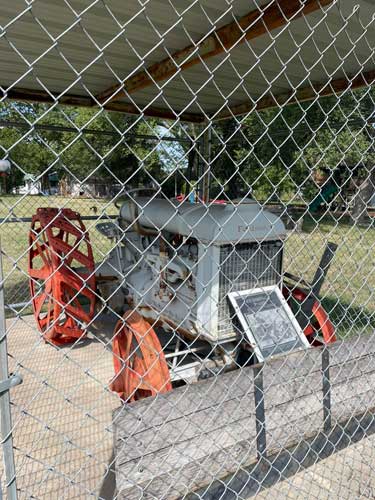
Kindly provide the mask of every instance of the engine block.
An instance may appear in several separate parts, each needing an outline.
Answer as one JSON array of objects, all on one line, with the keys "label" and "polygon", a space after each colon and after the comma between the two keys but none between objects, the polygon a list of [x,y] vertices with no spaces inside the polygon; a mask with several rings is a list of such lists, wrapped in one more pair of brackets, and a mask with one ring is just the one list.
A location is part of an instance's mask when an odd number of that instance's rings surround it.
[{"label": "engine block", "polygon": [[[98,266],[97,273],[100,291],[111,307],[121,313],[126,303],[132,303],[147,317],[157,320],[164,328],[178,330],[190,336],[198,336],[212,343],[229,341],[236,336],[227,297],[228,292],[276,284],[281,285],[282,267],[282,252],[285,229],[280,219],[251,201],[237,205],[235,210],[233,205],[173,204],[168,200],[142,198],[137,200],[138,214],[128,201],[121,209],[117,226],[117,236],[124,243],[116,246],[107,259]],[[107,236],[115,237],[116,232],[107,228]],[[108,280],[109,275],[116,277],[113,281]]]}]

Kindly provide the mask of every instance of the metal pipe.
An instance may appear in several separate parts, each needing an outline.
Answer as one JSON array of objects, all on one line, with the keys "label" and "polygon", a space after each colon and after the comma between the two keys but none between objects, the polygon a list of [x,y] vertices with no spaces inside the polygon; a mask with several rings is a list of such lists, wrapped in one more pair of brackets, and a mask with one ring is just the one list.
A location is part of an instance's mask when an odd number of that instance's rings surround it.
[{"label": "metal pipe", "polygon": [[[23,223],[27,222],[28,223],[32,222],[32,218],[30,217],[14,217],[10,218],[0,218],[0,224],[5,223],[3,224],[10,223]],[[110,215],[104,214],[106,215],[90,216],[83,216],[82,215],[81,220],[91,220],[111,219],[116,219],[119,217],[116,215]]]},{"label": "metal pipe", "polygon": [[167,359],[175,357],[184,355],[185,354],[189,354],[202,351],[206,348],[204,347],[199,347],[195,348],[187,349],[186,350],[170,353],[165,355],[166,360]]},{"label": "metal pipe", "polygon": [[[0,393],[0,413],[1,435],[1,440],[3,451],[5,473],[7,488],[7,496],[8,500],[17,500],[16,477],[13,447],[12,424],[10,401],[10,394],[8,389],[4,392]],[[4,288],[2,265],[2,251],[0,242],[0,381],[3,382],[9,380],[8,359],[5,313]]]},{"label": "metal pipe", "polygon": [[177,359],[180,347],[181,341],[181,340],[178,336],[173,356],[172,355],[169,357],[173,357],[172,367],[173,368],[175,368],[177,364]]},{"label": "metal pipe", "polygon": [[7,304],[5,305],[5,309],[9,309],[11,310],[13,309],[22,308],[28,305],[31,305],[30,301],[26,302],[23,302],[11,304]]},{"label": "metal pipe", "polygon": [[211,166],[211,122],[207,127],[204,133],[203,142],[203,156],[204,156],[202,177],[201,182],[201,194],[203,202],[208,203],[210,198],[210,188]]},{"label": "metal pipe", "polygon": [[116,137],[124,135],[128,141],[128,139],[142,139],[158,141],[163,141],[185,143],[191,143],[191,138],[182,138],[170,136],[161,137],[154,135],[131,133],[127,134],[111,130],[83,128],[82,129],[71,127],[38,124],[32,125],[28,123],[18,122],[16,121],[0,120],[0,127],[14,128],[41,131],[48,131],[89,134],[96,135],[112,136]]}]

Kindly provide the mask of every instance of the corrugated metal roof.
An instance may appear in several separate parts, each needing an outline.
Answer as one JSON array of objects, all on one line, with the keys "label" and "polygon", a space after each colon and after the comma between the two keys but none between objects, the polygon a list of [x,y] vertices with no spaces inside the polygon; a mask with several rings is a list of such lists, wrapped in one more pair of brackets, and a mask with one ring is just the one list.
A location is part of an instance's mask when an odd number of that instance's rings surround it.
[{"label": "corrugated metal roof", "polygon": [[[0,12],[0,25],[4,28],[0,35],[1,87],[10,91],[17,89],[92,97],[100,94],[115,84],[120,83],[154,63],[198,40],[205,34],[237,19],[267,2],[243,0],[234,1],[220,0],[152,0],[142,3],[135,0],[107,0],[103,2],[88,0],[36,0],[29,5],[21,0],[3,3]],[[150,106],[178,113],[183,110],[190,113],[212,115],[225,108],[235,106],[271,93],[276,96],[294,88],[375,70],[374,46],[375,42],[375,3],[367,0],[340,0],[262,36],[240,44],[228,52],[217,55],[174,75],[169,79],[143,88],[120,100],[147,111]]]}]

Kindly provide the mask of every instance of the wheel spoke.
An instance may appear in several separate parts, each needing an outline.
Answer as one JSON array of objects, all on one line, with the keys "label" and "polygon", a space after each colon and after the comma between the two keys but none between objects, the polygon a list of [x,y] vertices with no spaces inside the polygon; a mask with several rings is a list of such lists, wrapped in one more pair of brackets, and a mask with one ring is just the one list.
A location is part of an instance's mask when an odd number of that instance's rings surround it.
[{"label": "wheel spoke", "polygon": [[29,274],[32,278],[37,279],[44,279],[48,278],[51,274],[51,268],[46,263],[42,268],[38,269],[29,269]]},{"label": "wheel spoke", "polygon": [[35,254],[40,256],[43,260],[46,265],[50,265],[51,264],[51,260],[49,252],[50,252],[48,244],[45,240],[43,236],[44,236],[44,232],[42,236],[43,242],[44,243],[40,243],[39,234],[38,236],[36,235],[32,232],[30,232],[30,236],[33,241],[32,244],[33,245]]},{"label": "wheel spoke", "polygon": [[130,311],[124,315],[125,322],[120,320],[116,327],[113,341],[114,365],[116,377],[111,387],[113,391],[117,392],[122,399],[128,402],[133,401],[168,391],[172,389],[168,367],[158,337],[150,325],[136,312]]},{"label": "wheel spoke", "polygon": [[47,297],[47,295],[45,291],[42,292],[34,298],[34,302],[35,312],[36,317],[39,317],[41,310],[45,301]]},{"label": "wheel spoke", "polygon": [[[74,341],[86,334],[82,323],[90,324],[95,312],[95,279],[94,272],[95,266],[89,240],[85,227],[77,213],[69,209],[42,208],[34,215],[29,237],[30,248],[29,253],[29,266],[30,288],[33,294],[39,284],[43,290],[42,294],[37,294],[33,299],[35,318],[40,331],[48,340],[56,345],[60,345]],[[74,259],[81,263],[84,269],[85,277],[70,268]],[[88,249],[87,255],[82,254],[76,249],[84,238]],[[81,294],[88,298],[88,308],[80,299]],[[43,307],[46,307],[46,314],[39,317]],[[64,318],[60,315],[63,310],[66,314]],[[86,280],[86,275],[92,276]]]}]

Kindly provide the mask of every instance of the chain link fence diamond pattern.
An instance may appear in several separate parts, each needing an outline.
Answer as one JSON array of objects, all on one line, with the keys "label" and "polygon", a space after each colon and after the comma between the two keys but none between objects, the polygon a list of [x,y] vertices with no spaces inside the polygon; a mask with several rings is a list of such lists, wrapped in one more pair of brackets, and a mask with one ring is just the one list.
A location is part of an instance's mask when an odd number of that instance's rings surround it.
[{"label": "chain link fence diamond pattern", "polygon": [[371,0],[201,0],[128,0],[15,0],[0,9],[0,215],[2,264],[0,296],[0,401],[3,456],[0,492],[11,498],[85,498],[118,499],[373,498],[375,331],[375,151],[374,146],[375,10]]}]

